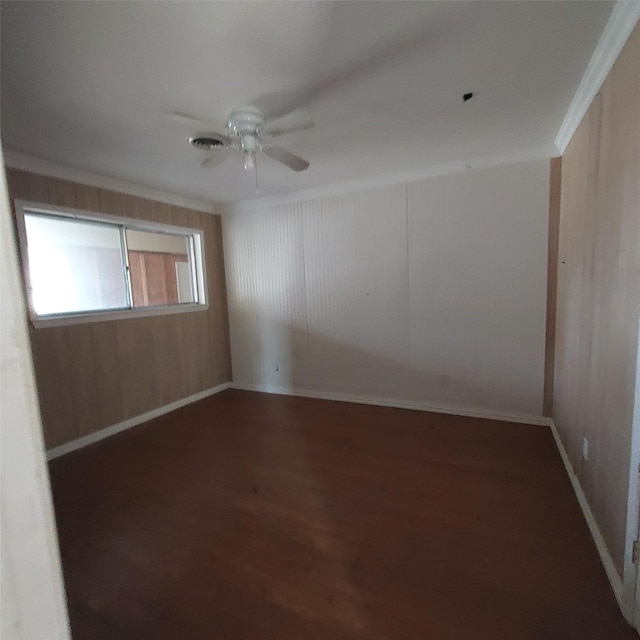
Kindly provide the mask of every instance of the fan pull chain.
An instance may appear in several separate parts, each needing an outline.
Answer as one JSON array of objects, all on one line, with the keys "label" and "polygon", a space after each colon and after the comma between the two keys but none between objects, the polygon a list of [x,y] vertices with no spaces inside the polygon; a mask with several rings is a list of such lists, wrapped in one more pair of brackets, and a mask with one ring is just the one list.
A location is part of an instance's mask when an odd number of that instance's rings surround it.
[{"label": "fan pull chain", "polygon": [[258,179],[258,161],[257,154],[254,162],[255,178],[256,195],[259,194]]}]

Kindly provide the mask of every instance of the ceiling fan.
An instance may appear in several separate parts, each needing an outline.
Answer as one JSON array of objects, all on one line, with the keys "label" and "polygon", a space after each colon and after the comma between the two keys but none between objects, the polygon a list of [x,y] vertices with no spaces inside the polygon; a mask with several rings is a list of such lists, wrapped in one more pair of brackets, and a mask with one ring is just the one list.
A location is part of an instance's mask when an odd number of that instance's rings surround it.
[{"label": "ceiling fan", "polygon": [[[225,123],[199,119],[178,111],[166,116],[170,120],[195,127],[204,132],[192,135],[189,140],[193,146],[209,153],[201,165],[215,166],[229,157],[229,151],[241,151],[245,170],[255,170],[257,192],[257,155],[261,152],[296,172],[304,171],[310,166],[308,161],[273,143],[272,139],[284,134],[313,127],[314,123],[308,116],[300,120],[300,110],[344,87],[418,52],[433,47],[446,29],[437,21],[432,21],[427,25],[421,24],[379,45],[368,49],[342,66],[330,69],[292,92],[276,92],[260,96],[252,101],[251,106],[235,109],[230,113]],[[291,126],[285,126],[288,120]]]},{"label": "ceiling fan", "polygon": [[288,126],[284,123],[269,122],[258,108],[250,106],[233,110],[229,115],[225,124],[195,118],[180,112],[175,112],[167,116],[170,120],[205,128],[206,131],[194,134],[189,138],[189,142],[196,148],[210,153],[201,164],[205,166],[216,166],[231,155],[229,151],[241,151],[245,170],[255,170],[257,187],[257,155],[261,152],[296,172],[304,171],[310,166],[308,161],[273,143],[272,139],[284,134],[307,129],[313,126],[313,121],[309,118],[299,119]]}]

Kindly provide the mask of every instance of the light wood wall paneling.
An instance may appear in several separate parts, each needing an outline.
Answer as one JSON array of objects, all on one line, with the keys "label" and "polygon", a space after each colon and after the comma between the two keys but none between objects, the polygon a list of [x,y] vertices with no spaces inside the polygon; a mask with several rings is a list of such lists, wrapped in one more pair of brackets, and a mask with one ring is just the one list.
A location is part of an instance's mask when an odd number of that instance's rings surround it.
[{"label": "light wood wall paneling", "polygon": [[[220,249],[211,257],[207,259],[207,273],[208,285],[212,292],[212,297],[221,301],[221,312],[212,315],[211,319],[214,330],[209,334],[215,378],[225,376],[232,380],[232,363],[230,347],[230,334],[227,291],[222,224],[220,216],[211,216],[202,213],[203,229],[208,229],[209,236],[215,239],[215,246]],[[212,336],[222,336],[222,339],[214,340]]]},{"label": "light wood wall paneling", "polygon": [[171,207],[170,216],[172,223],[177,226],[188,226],[189,222],[189,212],[183,207],[172,205]]},{"label": "light wood wall paneling", "polygon": [[85,185],[76,185],[76,205],[78,209],[89,211],[100,211],[100,190],[96,187]]},{"label": "light wood wall paneling", "polygon": [[637,326],[640,307],[640,25],[624,51],[603,93],[598,180],[598,214],[595,227],[594,296],[595,306],[593,351],[595,355],[590,368],[590,388],[598,391],[599,395],[591,395],[596,405],[591,415],[600,459],[605,464],[587,465],[587,476],[594,489],[594,505],[599,515],[607,518],[606,531],[609,536],[621,541],[613,548],[622,563],[630,455],[629,438],[632,423],[637,344]]},{"label": "light wood wall paneling", "polygon": [[[554,416],[558,430],[618,570],[622,574],[625,543],[633,405],[640,297],[640,27],[637,26],[575,133],[562,160],[561,210],[559,248]],[[584,460],[582,454],[583,437],[589,440],[588,460]]]},{"label": "light wood wall paneling", "polygon": [[75,365],[72,352],[67,347],[65,327],[52,327],[39,332],[30,331],[30,339],[34,357],[34,363],[46,445],[52,447],[69,441],[78,437],[74,415],[74,390],[66,381],[72,377],[71,371]]},{"label": "light wood wall paneling", "polygon": [[128,195],[16,170],[8,169],[7,175],[11,196],[45,204],[52,204],[147,221],[203,229],[209,306],[207,311],[36,329],[29,327],[47,447],[53,447],[225,382],[231,378],[227,310],[220,219],[216,216]]},{"label": "light wood wall paneling", "polygon": [[156,203],[157,207],[156,207],[158,218],[168,224],[173,224],[172,209],[172,205],[165,203]]},{"label": "light wood wall paneling", "polygon": [[[69,345],[73,345],[73,360],[65,380],[73,392],[72,415],[68,417],[73,420],[77,437],[81,437],[95,430],[97,424],[102,425],[102,404],[100,400],[100,381],[97,373],[94,343],[90,325],[85,323],[80,325],[63,327],[64,348],[68,349]],[[81,393],[76,392],[81,389]]]},{"label": "light wood wall paneling", "polygon": [[126,211],[123,201],[132,197],[118,193],[102,189],[99,190],[100,212],[116,216],[122,216],[126,215],[125,211]]},{"label": "light wood wall paneling", "polygon": [[[589,265],[591,261],[597,161],[597,149],[600,121],[600,95],[596,97],[563,156],[563,170],[561,192],[561,212],[559,234],[559,249],[554,390],[554,418],[557,424],[574,423],[576,428],[563,434],[563,441],[578,474],[582,463],[581,451],[585,425],[586,413],[581,406],[588,391],[585,387],[585,376],[576,374],[589,364],[586,359],[590,350],[580,345],[588,344],[590,337],[590,311]],[[574,170],[576,166],[582,167],[579,171]]]},{"label": "light wood wall paneling", "polygon": [[[212,381],[206,373],[211,369],[207,364],[216,360],[212,358],[210,337],[211,331],[208,327],[198,323],[196,318],[188,317],[181,327],[180,338],[180,353],[193,353],[196,349],[201,349],[205,357],[198,359],[191,376],[184,375],[183,378],[187,386],[185,390],[186,395],[191,395],[197,392],[201,388],[207,388],[207,384],[212,387]],[[189,370],[193,365],[187,361],[184,365],[185,370]]]},{"label": "light wood wall paneling", "polygon": [[122,401],[122,414],[126,416],[132,416],[149,410],[155,406],[162,406],[157,379],[161,372],[156,369],[152,334],[154,317],[148,319],[120,320],[117,326],[117,350],[119,367],[123,373],[120,398],[114,398],[115,402]]},{"label": "light wood wall paneling", "polygon": [[49,199],[47,203],[62,207],[77,208],[76,185],[68,181],[59,179],[50,182],[49,187]]},{"label": "light wood wall paneling", "polygon": [[561,158],[552,158],[550,166],[549,228],[547,272],[547,308],[545,342],[545,371],[543,409],[543,415],[548,417],[552,416],[553,402],[554,370],[555,337],[556,327],[556,311],[558,256],[558,244],[561,196]]},{"label": "light wood wall paneling", "polygon": [[100,395],[114,400],[110,402],[98,402],[101,429],[120,422],[123,412],[123,408],[121,399],[123,393],[122,384],[123,376],[119,373],[120,365],[118,357],[118,322],[105,322],[89,324],[92,333],[93,345],[92,356],[94,360],[97,380],[100,390]]},{"label": "light wood wall paneling", "polygon": [[151,330],[151,342],[153,346],[154,363],[155,369],[159,372],[173,369],[177,375],[169,376],[158,376],[158,389],[160,400],[159,405],[167,404],[178,398],[187,396],[185,378],[198,372],[191,369],[188,357],[180,348],[179,331],[174,330],[171,316],[159,316],[154,318]]},{"label": "light wood wall paneling", "polygon": [[11,189],[11,197],[14,199],[32,199],[39,202],[49,202],[49,180],[47,177],[13,170],[8,170],[7,175],[7,179]]}]

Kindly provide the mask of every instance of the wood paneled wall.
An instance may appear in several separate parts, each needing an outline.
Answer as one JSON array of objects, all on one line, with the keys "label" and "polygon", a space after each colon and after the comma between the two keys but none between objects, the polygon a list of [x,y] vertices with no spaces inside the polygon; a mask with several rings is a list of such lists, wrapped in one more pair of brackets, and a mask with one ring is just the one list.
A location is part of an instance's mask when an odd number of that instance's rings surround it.
[{"label": "wood paneled wall", "polygon": [[128,257],[132,299],[134,307],[143,307],[153,305],[170,305],[179,303],[178,284],[176,270],[176,263],[188,263],[188,254],[174,254],[144,251],[134,251],[128,250]]},{"label": "wood paneled wall", "polygon": [[[564,445],[590,504],[617,568],[622,574],[626,525],[640,292],[640,25],[634,31],[571,141],[562,160],[561,214],[560,219],[554,403],[553,416]],[[589,440],[588,461],[582,458],[583,437]]]},{"label": "wood paneled wall", "polygon": [[220,221],[219,216],[9,168],[7,173],[10,195],[14,198],[167,224],[203,229],[209,306],[207,310],[169,315],[42,328],[29,327],[47,449],[53,447],[229,381],[231,373],[225,284]]},{"label": "wood paneled wall", "polygon": [[551,159],[550,168],[549,211],[548,253],[547,258],[547,306],[545,344],[545,372],[544,385],[543,416],[552,417],[553,400],[556,317],[557,283],[558,249],[559,223],[561,196],[561,171],[562,159],[558,157]]}]

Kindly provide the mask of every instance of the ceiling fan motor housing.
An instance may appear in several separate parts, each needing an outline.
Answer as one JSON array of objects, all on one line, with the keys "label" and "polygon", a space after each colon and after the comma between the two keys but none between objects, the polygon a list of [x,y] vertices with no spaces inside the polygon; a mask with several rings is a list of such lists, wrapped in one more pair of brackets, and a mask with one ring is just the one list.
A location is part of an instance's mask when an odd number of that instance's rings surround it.
[{"label": "ceiling fan motor housing", "polygon": [[259,130],[264,122],[264,116],[260,111],[254,108],[249,107],[232,111],[227,122],[228,131],[239,138],[243,155],[243,163],[246,170],[254,169],[256,165],[256,151],[260,148],[258,142],[257,138]]},{"label": "ceiling fan motor housing", "polygon": [[251,107],[233,110],[228,119],[227,124],[228,130],[238,136],[249,135],[257,135],[258,131],[265,121],[264,116],[259,110]]},{"label": "ceiling fan motor housing", "polygon": [[[189,138],[190,145],[199,150],[209,152],[209,156],[201,164],[210,164],[217,155],[213,152],[220,150],[234,149],[242,152],[243,163],[246,170],[255,169],[257,178],[257,167],[256,160],[257,152],[263,152],[276,161],[297,172],[306,170],[309,166],[309,162],[282,148],[271,143],[270,138],[294,131],[303,130],[313,126],[313,122],[287,128],[281,128],[270,126],[266,123],[264,114],[258,109],[254,107],[246,107],[232,111],[227,120],[224,134],[211,130],[195,134]],[[172,116],[181,122],[185,121],[203,125],[211,124],[215,128],[220,127],[211,122],[202,120],[198,120],[182,113],[176,112]]]}]

